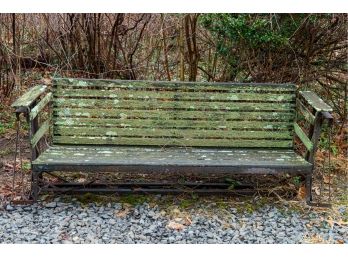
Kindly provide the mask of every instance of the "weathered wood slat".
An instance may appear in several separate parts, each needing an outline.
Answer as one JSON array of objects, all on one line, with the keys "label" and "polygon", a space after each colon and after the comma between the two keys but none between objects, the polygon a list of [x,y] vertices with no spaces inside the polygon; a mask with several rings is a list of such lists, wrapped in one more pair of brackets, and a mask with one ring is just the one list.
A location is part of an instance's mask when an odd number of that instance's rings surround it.
[{"label": "weathered wood slat", "polygon": [[91,126],[96,127],[112,127],[135,128],[193,128],[199,129],[203,128],[220,129],[250,129],[275,130],[293,130],[293,123],[278,121],[238,121],[232,122],[224,120],[219,121],[203,120],[176,120],[170,119],[166,120],[136,119],[111,119],[103,118],[105,119],[81,118],[55,117],[54,122],[55,126],[83,126],[87,127]]},{"label": "weathered wood slat", "polygon": [[303,144],[304,144],[308,151],[311,151],[313,148],[313,143],[311,141],[302,129],[297,123],[294,123],[294,130],[296,134],[299,138]]},{"label": "weathered wood slat", "polygon": [[23,95],[16,100],[11,106],[16,108],[25,107],[30,107],[35,100],[37,100],[38,97],[46,91],[47,87],[48,86],[42,85],[38,85],[33,87]]},{"label": "weathered wood slat", "polygon": [[58,89],[54,92],[56,97],[96,97],[108,99],[137,99],[141,100],[158,99],[167,99],[185,101],[189,100],[192,101],[229,101],[227,102],[236,101],[252,101],[275,102],[291,102],[295,100],[295,94],[276,94],[270,93],[266,94],[248,93],[234,93],[204,92],[182,92],[160,91],[140,91],[118,90],[95,90],[73,89]]},{"label": "weathered wood slat", "polygon": [[31,121],[32,120],[39,114],[39,113],[50,101],[52,97],[52,93],[48,93],[35,107],[31,110],[29,116]]},{"label": "weathered wood slat", "polygon": [[49,128],[49,120],[46,120],[41,126],[39,129],[34,135],[31,139],[30,141],[33,148],[34,148],[39,141],[48,130]]},{"label": "weathered wood slat", "polygon": [[103,109],[65,108],[63,109],[54,110],[54,115],[62,117],[82,117],[89,118],[94,117],[98,118],[111,117],[118,119],[147,119],[151,118],[167,120],[173,118],[179,120],[190,119],[211,120],[209,121],[218,120],[227,120],[225,121],[234,120],[279,120],[292,121],[294,117],[294,113],[260,112],[241,112],[219,111],[193,111],[149,110],[123,110]]},{"label": "weathered wood slat", "polygon": [[[62,149],[65,151],[76,151],[76,149],[80,149],[84,151],[95,151],[93,152],[100,151],[97,149],[107,150],[108,148],[114,151],[118,152],[118,150],[125,148],[127,149],[127,152],[133,152],[133,154],[139,151],[138,148],[143,150],[140,151],[153,152],[154,154],[157,152],[161,152],[173,149],[174,148],[178,151],[187,152],[188,150],[193,153],[204,153],[209,152],[213,153],[216,152],[216,148],[190,148],[190,149],[183,147],[173,147],[163,148],[162,146],[154,147],[138,146],[140,147],[130,146],[123,146],[119,148],[112,146],[86,145],[88,146],[80,145],[52,145],[46,150],[49,151],[57,149]],[[247,148],[245,149],[225,148],[223,149],[219,149],[220,152],[229,153],[233,153],[237,152],[242,154],[246,151],[253,151],[259,153],[277,154],[278,152],[290,153],[294,151],[293,149],[276,149],[278,148],[270,149],[253,149]]]},{"label": "weathered wood slat", "polygon": [[300,95],[306,100],[309,105],[313,107],[316,111],[324,111],[331,112],[333,109],[321,99],[318,95],[311,91],[299,91]]},{"label": "weathered wood slat", "polygon": [[205,91],[209,90],[234,92],[236,90],[265,91],[272,91],[276,92],[281,91],[287,91],[292,92],[296,90],[295,85],[291,84],[283,84],[261,83],[237,83],[219,82],[221,83],[213,82],[188,82],[149,81],[112,80],[84,79],[54,78],[53,81],[53,85],[59,87],[76,87],[80,88],[86,87],[109,88],[121,88],[129,90],[136,89],[162,88],[170,90],[174,90],[185,91],[189,90],[198,91]]},{"label": "weathered wood slat", "polygon": [[74,148],[69,146],[67,147],[62,146],[58,147],[50,148],[34,162],[35,164],[60,163],[58,162],[81,164],[104,164],[108,163],[129,164],[145,164],[155,163],[159,165],[164,164],[174,164],[178,165],[191,163],[193,165],[211,165],[228,166],[233,163],[243,165],[277,165],[281,164],[288,165],[306,165],[310,167],[311,165],[293,151],[287,149],[269,150],[269,153],[267,150],[247,149],[237,150],[239,149],[203,149],[200,151],[194,151],[197,149],[171,147],[167,148],[135,147],[137,146],[129,147],[120,146],[114,147],[78,147]]},{"label": "weathered wood slat", "polygon": [[191,138],[200,137],[204,137],[226,138],[230,139],[237,138],[254,138],[287,139],[292,139],[292,132],[288,131],[242,131],[210,130],[188,129],[149,129],[117,128],[103,128],[97,127],[93,128],[89,127],[85,128],[77,127],[58,127],[54,129],[54,134],[58,135],[67,136],[77,135],[84,136],[118,136],[116,137],[126,136],[143,135],[155,137],[159,137],[163,136],[168,137]]},{"label": "weathered wood slat", "polygon": [[272,111],[276,112],[283,111],[294,111],[295,107],[294,103],[259,103],[239,102],[202,102],[180,101],[162,101],[157,99],[144,101],[134,100],[123,100],[101,99],[80,99],[58,98],[54,100],[55,108],[73,107],[74,108],[87,108],[126,109],[133,109],[137,110],[142,109],[163,109],[186,110],[202,110],[200,111],[211,110],[246,111]]},{"label": "weathered wood slat", "polygon": [[310,124],[314,124],[315,118],[315,116],[304,106],[302,102],[298,100],[297,103],[297,107],[300,112],[304,117]]},{"label": "weathered wood slat", "polygon": [[292,140],[254,140],[256,139],[250,140],[243,139],[241,140],[219,139],[189,139],[159,138],[145,138],[147,137],[139,138],[132,137],[130,138],[122,137],[118,138],[106,137],[91,137],[69,136],[55,136],[52,141],[57,144],[88,144],[117,145],[151,145],[164,146],[168,145],[177,146],[209,146],[232,147],[263,147],[261,148],[267,147],[288,148],[292,148]]},{"label": "weathered wood slat", "polygon": [[293,130],[295,99],[295,85],[244,84],[224,83],[189,83],[137,81],[128,81],[59,79],[54,82],[54,110],[53,114],[54,130],[54,142],[58,144],[78,144],[157,145],[243,147],[291,147]]},{"label": "weathered wood slat", "polygon": [[[169,152],[174,151],[173,156],[190,153],[190,155],[186,158],[193,158],[200,157],[208,154],[212,159],[216,158],[213,156],[218,152],[231,158],[234,156],[242,156],[246,155],[246,154],[264,159],[274,159],[276,155],[282,158],[287,158],[288,154],[292,154],[294,152],[293,149],[257,149],[243,148],[239,149],[233,148],[226,148],[222,149],[212,148],[197,148],[175,147],[157,147],[131,146],[133,147],[125,146],[108,146],[90,145],[86,146],[64,145],[54,145],[49,147],[47,151],[59,154],[74,155],[78,156],[81,152],[89,154],[102,155],[106,156],[115,152],[117,154],[121,154],[125,156],[134,156],[134,155],[142,152],[146,152],[148,156],[160,156]],[[303,157],[299,156],[297,157],[303,159]]]},{"label": "weathered wood slat", "polygon": [[275,163],[284,161],[295,164],[300,162],[305,163],[304,158],[298,155],[296,155],[292,149],[264,149],[238,148],[240,149],[226,148],[221,149],[213,148],[197,148],[175,147],[160,147],[118,146],[114,147],[106,146],[84,146],[56,145],[49,148],[45,153],[47,157],[46,161],[54,162],[64,158],[64,160],[73,160],[86,158],[90,161],[97,162],[95,161],[116,160],[118,159],[122,160],[137,159],[138,161],[142,159],[156,159],[160,162],[169,158],[183,162],[192,160],[219,161],[221,165],[225,165],[226,161],[232,160],[237,161],[244,161],[244,164],[251,164],[248,162],[258,160],[258,162],[266,161]]}]

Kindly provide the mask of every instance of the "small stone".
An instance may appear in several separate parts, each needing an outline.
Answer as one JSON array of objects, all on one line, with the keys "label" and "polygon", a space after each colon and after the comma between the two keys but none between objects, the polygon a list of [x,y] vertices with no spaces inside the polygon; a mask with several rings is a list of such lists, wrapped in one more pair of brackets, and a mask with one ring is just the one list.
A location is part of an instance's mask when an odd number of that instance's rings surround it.
[{"label": "small stone", "polygon": [[148,214],[149,217],[153,218],[155,216],[155,212],[153,211],[149,211]]},{"label": "small stone", "polygon": [[139,235],[138,237],[139,239],[144,241],[147,240],[146,236],[142,235]]},{"label": "small stone", "polygon": [[86,218],[88,216],[87,213],[82,213],[78,215],[78,218],[81,219]]},{"label": "small stone", "polygon": [[45,206],[47,208],[54,208],[58,205],[57,204],[56,202],[48,202],[50,203],[46,203]]},{"label": "small stone", "polygon": [[212,232],[207,232],[206,234],[207,238],[213,238],[214,236]]},{"label": "small stone", "polygon": [[7,211],[13,211],[15,208],[13,206],[9,205],[7,205],[6,208]]}]

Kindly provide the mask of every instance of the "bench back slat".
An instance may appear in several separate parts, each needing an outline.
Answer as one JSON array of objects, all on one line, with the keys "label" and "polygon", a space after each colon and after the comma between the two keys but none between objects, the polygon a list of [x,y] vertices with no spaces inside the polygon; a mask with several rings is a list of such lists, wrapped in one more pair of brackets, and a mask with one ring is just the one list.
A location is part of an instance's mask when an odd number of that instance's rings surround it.
[{"label": "bench back slat", "polygon": [[253,147],[291,148],[293,143],[293,130],[295,103],[295,86],[286,84],[251,84],[192,82],[159,82],[80,79],[54,78],[53,99],[54,134],[53,138],[54,144],[85,144],[170,146]]}]

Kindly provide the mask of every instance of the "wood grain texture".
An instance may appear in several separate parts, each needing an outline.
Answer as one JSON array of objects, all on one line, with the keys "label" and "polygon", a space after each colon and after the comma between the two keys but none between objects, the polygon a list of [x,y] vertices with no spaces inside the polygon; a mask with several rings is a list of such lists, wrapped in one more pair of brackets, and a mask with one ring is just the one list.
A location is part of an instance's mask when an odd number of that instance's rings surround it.
[{"label": "wood grain texture", "polygon": [[47,87],[48,86],[42,85],[37,85],[28,90],[25,94],[18,98],[11,106],[15,108],[26,107],[30,107],[33,102],[37,100],[38,97],[46,91]]},{"label": "wood grain texture", "polygon": [[333,109],[321,99],[318,95],[311,91],[299,91],[300,95],[305,99],[307,103],[311,106],[317,111],[319,112],[324,111],[331,112]]},{"label": "wood grain texture", "polygon": [[309,169],[313,166],[292,150],[282,149],[235,149],[199,148],[167,147],[168,148],[152,147],[136,147],[122,146],[112,147],[102,146],[98,147],[94,146],[74,146],[57,146],[51,147],[47,150],[37,159],[33,163],[33,165],[57,165],[62,164],[74,166],[83,166],[96,165],[100,166],[107,165],[115,166],[122,165],[144,166],[148,165],[169,166],[188,166],[195,167],[216,166],[235,167],[274,168],[279,167],[296,169],[297,168]]},{"label": "wood grain texture", "polygon": [[294,129],[296,134],[299,138],[303,144],[304,144],[308,151],[312,151],[313,147],[313,144],[306,134],[302,129],[297,123],[294,123]]},{"label": "wood grain texture", "polygon": [[33,136],[30,141],[32,146],[33,149],[39,141],[48,130],[49,128],[49,120],[46,120],[41,126],[38,130]]},{"label": "wood grain texture", "polygon": [[44,107],[50,102],[52,97],[52,93],[48,93],[35,107],[31,110],[29,116],[30,120],[32,120],[37,117],[37,116]]},{"label": "wood grain texture", "polygon": [[53,115],[54,133],[53,143],[58,144],[85,144],[138,145],[165,146],[169,145],[180,146],[255,147],[273,147],[292,148],[293,125],[295,113],[295,89],[294,85],[258,84],[170,82],[134,81],[102,80],[70,79],[56,79],[54,83]]}]

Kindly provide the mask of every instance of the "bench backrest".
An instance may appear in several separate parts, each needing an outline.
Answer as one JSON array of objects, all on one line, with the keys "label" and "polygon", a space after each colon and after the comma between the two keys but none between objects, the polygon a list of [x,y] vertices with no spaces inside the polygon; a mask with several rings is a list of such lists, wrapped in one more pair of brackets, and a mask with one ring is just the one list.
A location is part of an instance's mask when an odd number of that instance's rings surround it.
[{"label": "bench backrest", "polygon": [[160,82],[138,81],[102,80],[55,78],[53,85],[53,144],[131,145],[162,146],[182,146],[191,147],[195,146],[214,147],[252,147],[291,148],[293,144],[293,127],[295,112],[295,86],[287,84],[251,84],[192,82]]}]

